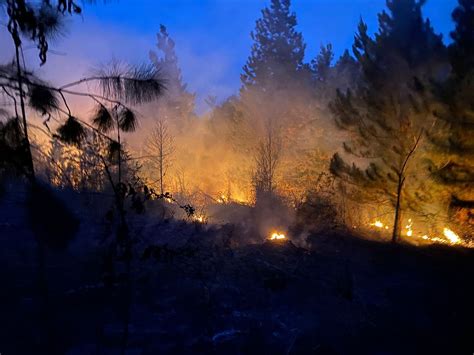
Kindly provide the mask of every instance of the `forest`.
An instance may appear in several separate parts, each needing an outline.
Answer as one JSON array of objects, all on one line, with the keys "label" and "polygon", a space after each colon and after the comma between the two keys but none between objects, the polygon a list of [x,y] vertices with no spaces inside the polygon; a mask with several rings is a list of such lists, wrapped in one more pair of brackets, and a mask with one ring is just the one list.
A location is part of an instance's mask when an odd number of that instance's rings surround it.
[{"label": "forest", "polygon": [[452,28],[448,38],[440,34],[423,12],[426,0],[387,0],[374,29],[361,17],[350,47],[338,55],[330,42],[321,44],[318,55],[308,60],[307,43],[290,0],[265,0],[250,36],[252,44],[240,73],[240,89],[224,100],[208,93],[205,110],[198,109],[197,96],[184,80],[172,28],[158,22],[155,45],[138,65],[115,57],[66,83],[59,74],[53,81],[40,70],[51,65],[52,45],[59,37],[68,42],[67,30],[71,19],[86,17],[96,1],[56,0],[0,0],[1,31],[8,39],[9,62],[0,62],[0,293],[0,354],[469,354],[473,352],[474,273],[474,0],[458,0],[451,12]]}]

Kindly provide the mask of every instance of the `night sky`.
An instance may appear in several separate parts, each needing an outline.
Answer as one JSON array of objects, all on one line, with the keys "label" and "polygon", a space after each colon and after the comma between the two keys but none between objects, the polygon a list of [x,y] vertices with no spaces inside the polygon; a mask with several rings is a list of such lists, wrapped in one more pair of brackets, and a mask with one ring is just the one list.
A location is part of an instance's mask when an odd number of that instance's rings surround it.
[{"label": "night sky", "polygon": [[[66,36],[52,44],[49,62],[41,70],[46,77],[53,77],[50,72],[60,70],[60,83],[79,77],[98,64],[105,63],[113,57],[135,63],[147,61],[149,51],[155,48],[155,36],[160,24],[166,25],[177,46],[177,51],[185,80],[190,90],[198,93],[198,112],[206,109],[202,99],[215,94],[221,100],[237,92],[240,84],[240,71],[250,51],[251,42],[250,33],[260,15],[260,9],[269,4],[268,0],[121,0],[85,6],[83,18],[75,18]],[[352,45],[354,35],[360,16],[368,25],[371,33],[377,29],[377,14],[385,7],[385,0],[292,0],[292,8],[297,14],[299,29],[303,33],[307,48],[307,60],[314,58],[321,44],[332,43],[337,56]],[[452,0],[431,0],[424,6],[424,15],[430,18],[437,32],[443,33],[445,41],[449,41],[449,32],[452,28],[451,12],[458,1]],[[0,41],[1,46],[8,49],[0,54],[1,61],[12,57],[12,46],[8,38],[2,37]],[[39,62],[32,53],[27,58],[30,66],[39,68]]]}]

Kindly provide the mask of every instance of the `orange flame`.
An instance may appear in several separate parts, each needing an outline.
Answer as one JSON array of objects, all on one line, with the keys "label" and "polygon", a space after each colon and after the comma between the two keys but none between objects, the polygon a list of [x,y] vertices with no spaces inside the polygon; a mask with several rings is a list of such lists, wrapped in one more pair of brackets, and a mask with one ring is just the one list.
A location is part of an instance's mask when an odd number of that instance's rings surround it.
[{"label": "orange flame", "polygon": [[286,239],[286,238],[285,234],[276,232],[273,232],[271,235],[270,240],[282,240]]}]

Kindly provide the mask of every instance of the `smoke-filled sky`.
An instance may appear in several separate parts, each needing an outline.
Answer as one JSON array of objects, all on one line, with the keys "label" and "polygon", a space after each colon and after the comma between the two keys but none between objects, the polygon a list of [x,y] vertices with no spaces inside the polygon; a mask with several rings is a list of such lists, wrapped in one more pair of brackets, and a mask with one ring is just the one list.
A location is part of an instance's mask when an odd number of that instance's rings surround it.
[{"label": "smoke-filled sky", "polygon": [[[71,19],[66,36],[51,44],[51,54],[42,74],[52,81],[62,83],[78,78],[94,67],[113,58],[136,63],[147,61],[149,51],[155,49],[156,35],[160,24],[164,24],[176,42],[178,55],[184,78],[190,90],[198,94],[198,110],[202,112],[205,108],[204,99],[210,95],[215,95],[221,100],[237,92],[240,84],[240,73],[250,51],[251,43],[250,35],[263,7],[269,4],[269,0],[117,0],[85,6],[83,18]],[[299,25],[307,45],[307,60],[313,58],[317,53],[321,44],[332,43],[337,56],[352,45],[354,35],[360,16],[367,23],[371,32],[377,30],[377,14],[385,7],[385,0],[292,0],[292,9],[296,12]],[[444,35],[445,42],[449,41],[449,33],[452,28],[451,13],[456,4],[457,0],[429,0],[424,8],[424,15],[430,18],[436,30]],[[0,32],[0,58],[2,62],[12,57],[12,46],[4,30]],[[31,49],[26,54],[29,65],[34,68],[39,68],[36,52]]]}]

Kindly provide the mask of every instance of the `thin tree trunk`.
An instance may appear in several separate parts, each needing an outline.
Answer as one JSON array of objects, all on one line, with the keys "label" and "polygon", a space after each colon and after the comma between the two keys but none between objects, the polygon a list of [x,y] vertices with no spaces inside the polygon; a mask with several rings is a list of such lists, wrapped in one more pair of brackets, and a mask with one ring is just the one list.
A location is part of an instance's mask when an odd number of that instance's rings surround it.
[{"label": "thin tree trunk", "polygon": [[163,135],[161,131],[160,144],[160,153],[159,157],[160,171],[160,192],[162,196],[164,192],[163,181]]},{"label": "thin tree trunk", "polygon": [[408,164],[410,160],[417,148],[419,144],[422,137],[424,131],[422,129],[416,138],[414,144],[406,156],[398,174],[397,197],[395,209],[395,215],[392,236],[392,243],[395,244],[400,237],[401,231],[401,201],[403,189],[405,181],[405,174]]},{"label": "thin tree trunk", "polygon": [[125,285],[123,311],[124,325],[121,346],[121,354],[125,354],[128,342],[129,334],[130,312],[132,299],[131,276],[131,242],[130,242],[128,226],[125,218],[124,201],[124,193],[122,183],[122,165],[121,138],[119,121],[117,115],[116,119],[117,123],[117,138],[119,146],[118,157],[118,189],[116,190],[118,207],[120,218],[118,233],[124,246],[125,272]]},{"label": "thin tree trunk", "polygon": [[[124,312],[124,326],[122,338],[121,350],[121,354],[124,355],[126,351],[128,342],[129,334],[129,328],[131,312],[132,296],[131,271],[131,259],[127,254],[126,259],[126,263],[125,288],[123,312]],[[128,248],[128,240],[127,243],[127,250]]]},{"label": "thin tree trunk", "polygon": [[396,244],[399,238],[400,238],[401,228],[401,196],[405,179],[403,176],[400,176],[398,181],[397,192],[397,199],[395,209],[395,214],[393,227],[392,238],[392,243]]},{"label": "thin tree trunk", "polygon": [[121,186],[121,141],[120,128],[119,124],[118,117],[116,117],[117,127],[117,140],[119,145],[118,156],[118,182],[120,188]]},{"label": "thin tree trunk", "polygon": [[[46,268],[45,264],[46,260],[46,248],[40,236],[38,236],[37,244],[38,260],[38,294],[39,302],[40,324],[44,328],[45,340],[43,338],[45,349],[49,349],[51,339],[49,319],[48,294],[48,288],[46,276]],[[23,88],[23,82],[22,71],[20,61],[20,52],[21,44],[15,43],[15,57],[17,73],[17,78],[20,101],[21,118],[23,127],[23,145],[26,155],[26,176],[31,184],[31,193],[35,194],[36,185],[36,181],[33,160],[29,138],[27,120],[25,100],[25,94]],[[16,24],[15,25],[15,31],[17,31]]]},{"label": "thin tree trunk", "polygon": [[22,72],[20,62],[20,46],[16,44],[15,45],[16,64],[17,70],[17,77],[18,85],[20,100],[20,106],[21,110],[23,127],[24,141],[27,157],[26,155],[27,173],[27,177],[33,182],[35,178],[35,174],[31,150],[28,133],[26,111],[24,99],[23,84]]},{"label": "thin tree trunk", "polygon": [[268,186],[269,192],[271,193],[273,189],[273,159],[272,153],[273,155],[272,146],[272,133],[273,132],[269,131],[268,144],[268,155],[269,167]]}]

